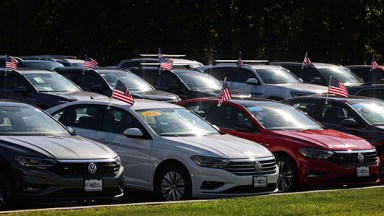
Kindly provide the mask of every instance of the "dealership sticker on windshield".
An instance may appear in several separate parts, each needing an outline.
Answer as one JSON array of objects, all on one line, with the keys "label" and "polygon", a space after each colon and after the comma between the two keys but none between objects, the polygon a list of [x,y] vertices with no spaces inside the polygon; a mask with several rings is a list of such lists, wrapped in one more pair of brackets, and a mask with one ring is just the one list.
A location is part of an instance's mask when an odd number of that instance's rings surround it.
[{"label": "dealership sticker on windshield", "polygon": [[255,176],[254,179],[254,187],[266,187],[267,185],[267,177],[265,176]]},{"label": "dealership sticker on windshield", "polygon": [[150,117],[154,117],[162,115],[161,114],[161,112],[157,111],[145,111],[147,112],[142,112],[141,115],[143,116]]},{"label": "dealership sticker on windshield", "polygon": [[86,180],[85,181],[85,191],[102,191],[102,179],[88,179]]},{"label": "dealership sticker on windshield", "polygon": [[259,106],[255,106],[257,107],[248,107],[247,109],[252,112],[255,111],[260,111],[264,109]]}]

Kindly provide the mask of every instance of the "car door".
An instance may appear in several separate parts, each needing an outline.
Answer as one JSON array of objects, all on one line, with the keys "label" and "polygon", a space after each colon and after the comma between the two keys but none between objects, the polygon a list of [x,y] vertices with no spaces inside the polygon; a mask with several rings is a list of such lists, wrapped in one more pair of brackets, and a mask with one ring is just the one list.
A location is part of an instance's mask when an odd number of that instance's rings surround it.
[{"label": "car door", "polygon": [[[355,112],[354,112],[348,107],[343,104],[336,103],[331,101],[326,104],[322,104],[321,109],[321,114],[322,118],[321,122],[325,127],[340,131],[361,137],[365,139],[369,139],[374,136],[370,136],[364,124],[360,119]],[[350,127],[342,124],[342,121],[348,118],[354,118],[358,125],[355,127]]]},{"label": "car door", "polygon": [[[128,185],[151,187],[152,183],[149,179],[150,160],[152,145],[152,140],[149,134],[141,123],[127,110],[113,107],[108,108],[104,106],[103,111],[102,124],[101,129],[97,131],[95,138],[101,142],[106,144],[118,154],[125,169],[125,184]],[[123,131],[129,128],[138,128],[143,132],[144,136],[139,138],[131,138],[123,135]]]},{"label": "car door", "polygon": [[34,97],[35,91],[25,78],[21,75],[20,74],[16,74],[13,72],[8,71],[8,72],[0,74],[0,98],[3,98],[22,102],[33,105],[36,105],[36,98]]}]

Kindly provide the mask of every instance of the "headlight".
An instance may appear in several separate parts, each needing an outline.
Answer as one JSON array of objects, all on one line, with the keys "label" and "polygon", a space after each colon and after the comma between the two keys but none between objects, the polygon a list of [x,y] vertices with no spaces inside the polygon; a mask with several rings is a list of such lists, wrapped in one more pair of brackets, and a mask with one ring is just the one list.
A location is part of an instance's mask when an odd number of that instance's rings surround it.
[{"label": "headlight", "polygon": [[331,157],[334,153],[333,151],[325,150],[314,149],[306,148],[300,148],[299,151],[301,154],[307,157],[312,158],[323,159],[327,159]]},{"label": "headlight", "polygon": [[196,155],[191,157],[192,161],[193,161],[198,165],[202,167],[215,168],[223,168],[227,166],[229,162],[229,159],[221,158],[215,158],[211,157],[199,156]]},{"label": "headlight", "polygon": [[43,169],[47,169],[55,165],[56,163],[56,161],[52,159],[38,158],[29,157],[19,156],[15,156],[15,160],[22,166],[24,166],[30,168]]}]

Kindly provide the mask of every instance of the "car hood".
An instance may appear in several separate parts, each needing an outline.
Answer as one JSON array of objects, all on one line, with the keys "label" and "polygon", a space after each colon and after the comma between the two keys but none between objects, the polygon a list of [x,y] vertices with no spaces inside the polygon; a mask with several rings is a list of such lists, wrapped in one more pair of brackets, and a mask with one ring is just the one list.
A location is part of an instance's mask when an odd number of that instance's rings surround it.
[{"label": "car hood", "polygon": [[331,150],[339,151],[352,150],[370,150],[375,148],[371,144],[362,138],[352,135],[330,129],[325,129],[323,130],[313,130],[291,131],[272,131],[274,133],[289,139],[299,140],[312,144],[311,148],[312,147],[316,148],[317,146],[325,148]]},{"label": "car hood", "polygon": [[108,147],[100,143],[78,136],[65,136],[61,137],[53,136],[8,136],[6,137],[0,136],[0,141],[8,143],[11,143],[12,146],[18,146],[22,148],[26,148],[40,153],[48,157],[58,159],[60,160],[65,159],[71,159],[75,160],[84,159],[108,159],[113,158],[117,156],[115,152]]},{"label": "car hood", "polygon": [[109,98],[107,96],[96,93],[85,91],[82,91],[78,92],[44,92],[42,93],[54,95],[56,96],[59,95],[59,96],[64,97],[68,99],[74,100],[78,100],[95,99],[105,99]]},{"label": "car hood", "polygon": [[131,92],[134,98],[148,99],[153,100],[171,102],[175,102],[180,101],[180,100],[179,96],[168,92],[156,90],[151,90],[153,91],[133,91]]},{"label": "car hood", "polygon": [[288,83],[284,84],[273,84],[273,85],[281,87],[281,88],[290,89],[294,91],[299,91],[316,93],[321,94],[327,93],[328,89],[326,86],[317,85],[313,84],[299,83]]},{"label": "car hood", "polygon": [[[194,137],[163,137],[164,139],[172,141],[177,142],[179,147],[191,150],[195,150],[197,154],[203,154],[207,152],[207,151],[214,155],[202,155],[205,156],[211,156],[222,157],[231,159],[268,157],[272,156],[272,153],[264,147],[254,142],[239,138],[231,135],[226,134],[224,135],[202,136],[200,137],[192,136]],[[201,150],[196,150],[197,148]]]}]

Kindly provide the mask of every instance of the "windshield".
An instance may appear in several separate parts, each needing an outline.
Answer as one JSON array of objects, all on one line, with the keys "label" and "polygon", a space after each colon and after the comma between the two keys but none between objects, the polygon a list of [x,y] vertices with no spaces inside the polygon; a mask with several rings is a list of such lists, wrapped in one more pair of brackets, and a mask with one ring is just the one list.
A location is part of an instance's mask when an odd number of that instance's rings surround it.
[{"label": "windshield", "polygon": [[39,92],[79,92],[82,90],[81,89],[64,77],[62,75],[54,73],[43,73],[39,74],[35,73],[33,74],[26,74],[24,75],[36,89]]},{"label": "windshield", "polygon": [[374,101],[371,102],[367,101],[368,102],[355,103],[350,105],[366,120],[366,121],[373,125],[378,126],[384,126],[384,102],[380,102]]},{"label": "windshield", "polygon": [[289,71],[285,69],[279,68],[277,69],[258,69],[256,70],[257,72],[261,77],[264,82],[270,84],[275,84],[294,83],[300,83],[300,82],[299,78]]},{"label": "windshield", "polygon": [[184,109],[160,108],[162,109],[153,109],[139,110],[137,111],[142,119],[160,136],[197,136],[216,135],[220,133],[209,124],[188,110]]},{"label": "windshield", "polygon": [[221,90],[222,86],[221,82],[216,79],[210,75],[198,72],[199,73],[191,72],[187,72],[185,73],[179,73],[177,74],[188,87],[192,90]]},{"label": "windshield", "polygon": [[30,61],[25,61],[23,62],[25,67],[33,68],[44,69],[51,70],[49,69],[64,67],[64,65],[60,63],[52,61],[40,61],[36,62]]},{"label": "windshield", "polygon": [[276,103],[278,104],[267,104],[259,106],[249,106],[245,108],[250,111],[256,118],[259,123],[265,128],[269,130],[322,130],[323,128],[318,124],[303,113],[292,107],[287,105]]},{"label": "windshield", "polygon": [[0,107],[0,135],[63,135],[68,135],[69,133],[59,124],[42,111],[36,108],[12,107]]},{"label": "windshield", "polygon": [[328,68],[318,68],[321,73],[323,73],[324,77],[328,80],[326,81],[329,82],[329,77],[331,76],[339,81],[343,83],[362,83],[362,79],[359,76],[348,69],[343,67],[330,67]]},{"label": "windshield", "polygon": [[113,90],[117,82],[117,78],[121,81],[127,86],[130,91],[150,91],[154,90],[152,86],[142,79],[136,75],[128,72],[108,72],[103,73],[100,73],[102,77],[106,80]]}]

